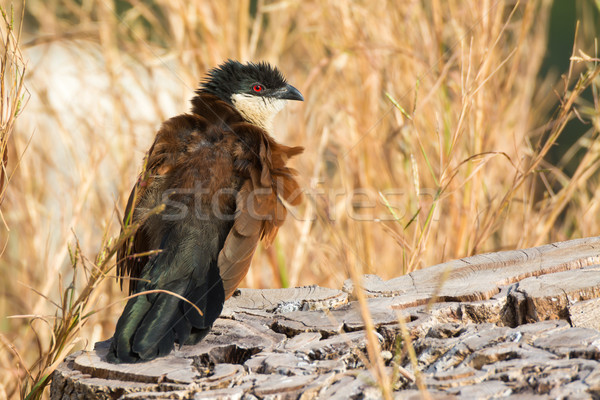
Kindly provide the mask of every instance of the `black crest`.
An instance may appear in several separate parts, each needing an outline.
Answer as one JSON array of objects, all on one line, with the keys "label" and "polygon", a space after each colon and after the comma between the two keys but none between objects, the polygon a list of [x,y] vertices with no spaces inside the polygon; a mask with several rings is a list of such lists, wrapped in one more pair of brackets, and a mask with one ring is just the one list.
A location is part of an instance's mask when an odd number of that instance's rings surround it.
[{"label": "black crest", "polygon": [[283,75],[277,68],[272,66],[266,62],[243,64],[234,60],[229,60],[224,63],[210,70],[197,91],[198,94],[203,93],[208,93],[213,94],[225,101],[231,103],[231,95],[238,93],[246,93],[251,94],[253,84],[260,84],[269,89],[278,89],[286,86],[287,82]]}]

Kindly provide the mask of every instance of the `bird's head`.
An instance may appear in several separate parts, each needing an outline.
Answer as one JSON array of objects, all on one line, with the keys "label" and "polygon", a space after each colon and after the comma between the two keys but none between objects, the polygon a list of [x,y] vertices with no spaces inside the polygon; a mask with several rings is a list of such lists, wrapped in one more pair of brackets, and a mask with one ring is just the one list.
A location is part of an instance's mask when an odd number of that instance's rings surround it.
[{"label": "bird's head", "polygon": [[200,93],[209,93],[215,95],[234,106],[247,121],[270,132],[274,116],[283,108],[287,100],[293,100],[304,101],[303,97],[297,89],[288,84],[280,71],[266,62],[242,64],[236,61],[228,60],[228,61],[209,71],[199,90]]}]

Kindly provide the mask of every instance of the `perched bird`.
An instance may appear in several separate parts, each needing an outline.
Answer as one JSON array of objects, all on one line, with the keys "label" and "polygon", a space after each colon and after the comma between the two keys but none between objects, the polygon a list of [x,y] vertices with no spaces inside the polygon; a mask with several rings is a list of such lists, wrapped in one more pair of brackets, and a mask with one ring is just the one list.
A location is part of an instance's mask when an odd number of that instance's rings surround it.
[{"label": "perched bird", "polygon": [[[129,280],[129,290],[131,294],[155,290],[130,299],[118,321],[108,356],[109,362],[118,363],[146,361],[169,354],[176,344],[194,344],[204,338],[221,312],[225,300],[230,297],[247,273],[254,252],[260,240],[271,243],[286,215],[286,204],[298,204],[301,198],[294,170],[286,166],[288,159],[302,152],[303,147],[289,147],[276,142],[272,136],[272,120],[288,100],[304,101],[301,93],[287,82],[278,69],[266,63],[241,63],[230,60],[208,72],[192,100],[191,113],[177,116],[163,123],[147,155],[144,169],[129,198],[124,219],[124,226],[135,224],[140,225],[135,234],[122,246],[117,256],[117,272],[121,280]],[[185,298],[187,302],[165,291],[172,292]]]}]

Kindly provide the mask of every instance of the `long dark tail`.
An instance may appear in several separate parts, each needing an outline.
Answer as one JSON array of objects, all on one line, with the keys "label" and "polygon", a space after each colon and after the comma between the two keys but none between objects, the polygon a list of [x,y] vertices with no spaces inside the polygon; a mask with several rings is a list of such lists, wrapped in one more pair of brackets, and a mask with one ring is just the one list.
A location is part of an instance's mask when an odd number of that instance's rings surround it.
[{"label": "long dark tail", "polygon": [[[173,349],[175,344],[195,344],[206,335],[222,311],[225,298],[223,286],[217,265],[217,255],[213,249],[207,249],[187,239],[170,248],[166,246],[165,250],[151,259],[145,269],[142,279],[148,280],[138,282],[138,292],[155,289],[161,289],[176,293],[191,301],[202,311],[202,315],[191,305],[168,293],[157,293],[143,294],[130,299],[117,323],[116,329],[107,359],[113,363],[131,363],[150,360],[169,354]],[[206,251],[210,251],[212,255],[207,257]]]}]

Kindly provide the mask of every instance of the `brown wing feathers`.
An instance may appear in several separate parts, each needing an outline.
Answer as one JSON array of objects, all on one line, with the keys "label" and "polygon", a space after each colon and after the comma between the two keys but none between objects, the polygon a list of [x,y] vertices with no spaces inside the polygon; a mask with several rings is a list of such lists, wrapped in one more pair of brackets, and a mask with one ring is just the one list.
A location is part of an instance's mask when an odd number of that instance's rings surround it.
[{"label": "brown wing feathers", "polygon": [[[286,165],[288,160],[304,151],[302,147],[289,147],[278,143],[262,129],[249,123],[229,104],[210,94],[200,93],[193,101],[193,113],[172,118],[163,124],[148,154],[145,168],[128,200],[124,221],[142,224],[131,239],[125,242],[118,252],[117,272],[122,282],[129,277],[129,293],[156,288],[171,288],[201,307],[204,315],[199,315],[186,304],[166,294],[143,295],[129,300],[118,323],[108,356],[110,362],[134,362],[168,354],[175,343],[194,343],[204,337],[221,311],[224,300],[230,297],[244,278],[260,239],[269,246],[286,217],[286,204],[297,205],[301,200],[301,191],[294,177],[296,172]],[[186,206],[187,217],[177,220],[167,220],[174,210],[172,205],[159,215],[149,214],[151,210],[165,201],[165,194],[172,190],[177,201]],[[208,213],[208,220],[199,219],[190,214],[199,210]],[[220,196],[222,190],[235,192],[235,196]],[[235,215],[233,221],[219,216]],[[157,254],[147,254],[159,250]]]},{"label": "brown wing feathers", "polygon": [[[248,162],[242,164],[250,178],[242,186],[237,195],[236,217],[232,228],[219,255],[218,264],[225,288],[226,298],[230,297],[247,273],[253,255],[261,238],[267,246],[272,242],[287,213],[286,209],[280,199],[284,199],[288,204],[296,205],[300,203],[302,197],[298,183],[294,178],[297,172],[285,165],[289,159],[303,152],[303,147],[290,147],[278,143],[261,129],[244,122],[231,125],[232,130],[239,134],[243,145],[238,148],[237,158]],[[167,174],[177,162],[173,157],[177,152],[173,145],[169,146],[172,139],[161,130],[149,152],[146,165],[146,170],[140,177],[130,196],[125,212],[125,219],[132,213],[135,221],[140,219],[140,213],[135,214],[133,199],[139,204],[156,177]],[[118,253],[117,273],[120,277],[121,283],[129,277],[129,293],[134,293],[143,267],[148,261],[148,256],[140,255],[153,250],[150,245],[148,236],[142,226],[131,239],[124,244]],[[195,102],[194,112],[207,113],[206,103]],[[222,107],[222,101],[215,111],[222,113],[231,112],[230,107]]]},{"label": "brown wing feathers", "polygon": [[267,246],[273,241],[279,227],[285,219],[287,212],[279,197],[296,206],[301,200],[301,194],[298,183],[294,178],[295,171],[285,166],[287,160],[303,151],[303,147],[290,147],[278,144],[263,131],[252,126],[248,125],[244,137],[259,136],[255,143],[259,144],[258,152],[259,156],[257,168],[250,168],[250,178],[243,185],[237,196],[237,215],[233,226],[219,255],[218,263],[225,291],[225,299],[229,298],[246,275],[253,255],[261,238]]}]

